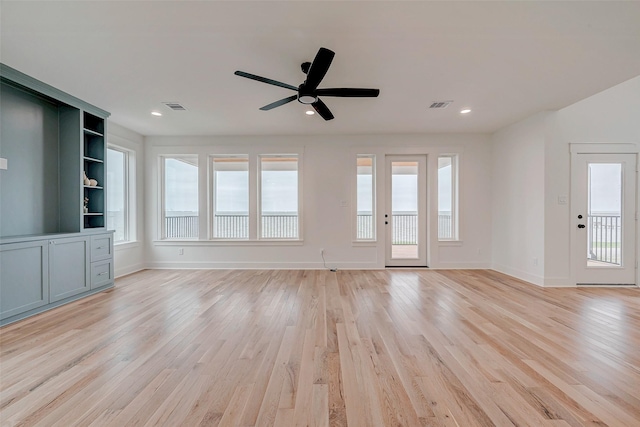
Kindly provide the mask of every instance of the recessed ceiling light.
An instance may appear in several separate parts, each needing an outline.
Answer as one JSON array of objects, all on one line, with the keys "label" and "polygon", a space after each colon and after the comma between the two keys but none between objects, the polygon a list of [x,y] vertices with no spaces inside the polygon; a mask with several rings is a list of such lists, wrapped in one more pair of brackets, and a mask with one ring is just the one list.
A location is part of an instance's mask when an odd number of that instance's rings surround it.
[{"label": "recessed ceiling light", "polygon": [[467,114],[471,112],[471,110],[469,109],[464,109],[459,112],[462,114]]},{"label": "recessed ceiling light", "polygon": [[157,111],[152,111],[151,114],[155,116],[162,116],[162,113],[161,113]]},{"label": "recessed ceiling light", "polygon": [[315,112],[311,110],[307,110],[305,113],[305,114],[310,116],[315,114]]}]

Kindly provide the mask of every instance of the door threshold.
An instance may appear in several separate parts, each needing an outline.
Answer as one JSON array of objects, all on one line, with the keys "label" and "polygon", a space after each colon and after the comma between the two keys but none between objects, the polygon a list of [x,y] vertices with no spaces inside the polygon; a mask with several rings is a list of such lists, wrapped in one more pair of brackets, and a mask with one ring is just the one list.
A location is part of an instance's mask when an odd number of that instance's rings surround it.
[{"label": "door threshold", "polygon": [[385,266],[386,269],[427,269],[430,267],[426,266]]},{"label": "door threshold", "polygon": [[590,283],[579,283],[575,285],[578,287],[619,287],[630,288],[637,287],[637,285],[635,284],[610,284]]}]

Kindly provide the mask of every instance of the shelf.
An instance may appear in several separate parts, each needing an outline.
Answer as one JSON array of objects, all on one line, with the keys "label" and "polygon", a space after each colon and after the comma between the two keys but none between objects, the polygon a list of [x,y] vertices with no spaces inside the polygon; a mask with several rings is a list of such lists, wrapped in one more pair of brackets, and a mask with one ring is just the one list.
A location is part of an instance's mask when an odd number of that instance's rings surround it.
[{"label": "shelf", "polygon": [[88,134],[96,136],[100,136],[100,137],[104,136],[103,134],[90,129],[84,128],[84,132],[87,134]]},{"label": "shelf", "polygon": [[84,159],[86,161],[88,161],[100,163],[104,163],[104,161],[99,159],[94,158],[85,156]]},{"label": "shelf", "polygon": [[101,186],[91,186],[83,185],[84,188],[89,189],[98,189],[102,190],[104,188]]}]

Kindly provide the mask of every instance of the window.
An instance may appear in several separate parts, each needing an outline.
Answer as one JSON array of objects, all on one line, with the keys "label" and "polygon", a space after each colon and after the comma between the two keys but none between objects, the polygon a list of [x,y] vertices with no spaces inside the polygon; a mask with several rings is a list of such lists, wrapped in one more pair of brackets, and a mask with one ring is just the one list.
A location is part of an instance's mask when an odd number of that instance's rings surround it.
[{"label": "window", "polygon": [[163,157],[163,202],[162,207],[163,229],[162,237],[167,239],[176,238],[198,238],[199,231],[198,218],[198,156]]},{"label": "window", "polygon": [[109,146],[107,152],[107,228],[114,231],[114,243],[123,243],[131,240],[130,235],[131,211],[129,201],[129,189],[132,184],[129,171],[130,157],[134,156],[129,151]]},{"label": "window", "polygon": [[438,236],[439,240],[458,240],[457,210],[457,156],[451,155],[438,157]]},{"label": "window", "polygon": [[249,239],[249,175],[248,156],[236,156],[212,157],[213,183],[213,238],[228,239]]},{"label": "window", "polygon": [[260,157],[260,239],[299,239],[299,226],[298,217],[299,213],[298,192],[298,156],[292,155],[281,156],[267,155]]},{"label": "window", "polygon": [[356,167],[357,168],[356,197],[356,216],[356,240],[375,240],[375,235],[375,177],[374,173],[375,159],[375,155],[358,155]]}]

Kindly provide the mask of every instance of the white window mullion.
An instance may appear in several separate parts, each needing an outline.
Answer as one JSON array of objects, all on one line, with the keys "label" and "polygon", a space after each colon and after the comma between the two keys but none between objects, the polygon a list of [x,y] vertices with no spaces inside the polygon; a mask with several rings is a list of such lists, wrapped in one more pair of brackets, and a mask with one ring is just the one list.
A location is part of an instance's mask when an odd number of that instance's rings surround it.
[{"label": "white window mullion", "polygon": [[259,199],[260,197],[260,182],[259,175],[260,177],[259,162],[257,156],[249,156],[249,240],[257,240],[260,232],[258,211],[259,211],[261,204]]}]

